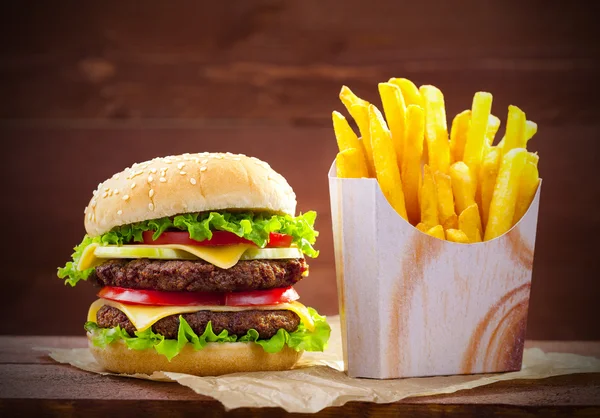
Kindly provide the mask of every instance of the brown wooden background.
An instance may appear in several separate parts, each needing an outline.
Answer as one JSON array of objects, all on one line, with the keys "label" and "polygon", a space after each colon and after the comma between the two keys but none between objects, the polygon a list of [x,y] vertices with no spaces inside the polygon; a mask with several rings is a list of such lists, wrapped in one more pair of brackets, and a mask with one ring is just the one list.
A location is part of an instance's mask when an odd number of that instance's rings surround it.
[{"label": "brown wooden background", "polygon": [[473,92],[483,89],[494,93],[494,113],[505,120],[507,104],[519,105],[540,128],[531,145],[541,154],[540,169],[544,179],[528,331],[529,339],[600,339],[600,280],[598,270],[600,223],[598,170],[600,133],[599,32],[594,2],[512,1],[413,2],[381,1],[252,1],[112,2],[44,2],[1,6],[0,25],[4,30],[0,67],[0,136],[2,148],[1,183],[3,249],[0,334],[81,334],[87,308],[95,291],[85,283],[71,290],[55,278],[55,267],[63,264],[83,235],[83,209],[97,183],[134,162],[166,154],[219,150],[250,154],[266,160],[287,178],[298,194],[299,210],[317,209],[321,256],[311,263],[311,277],[298,285],[303,301],[329,315],[337,312],[327,179],[326,174],[337,149],[330,124],[330,111],[342,108],[336,97],[343,83],[365,98],[378,103],[376,83],[392,76],[409,78],[418,84],[435,84],[445,92],[448,118],[470,106]]}]

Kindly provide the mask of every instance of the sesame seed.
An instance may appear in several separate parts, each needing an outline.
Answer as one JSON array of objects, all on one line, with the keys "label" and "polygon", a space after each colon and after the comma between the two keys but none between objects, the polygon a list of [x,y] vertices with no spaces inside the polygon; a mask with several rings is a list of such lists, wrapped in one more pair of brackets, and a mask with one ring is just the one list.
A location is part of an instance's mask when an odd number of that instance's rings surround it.
[{"label": "sesame seed", "polygon": [[183,162],[181,162],[177,164],[177,168],[181,170],[185,165],[185,163]]},{"label": "sesame seed", "polygon": [[154,190],[152,189],[150,189],[149,192],[149,197],[152,198],[154,194]]},{"label": "sesame seed", "polygon": [[153,176],[151,175],[149,175],[147,180],[149,184],[150,183],[153,181]]},{"label": "sesame seed", "polygon": [[214,158],[219,159],[223,159],[223,156],[219,154],[217,155],[215,155]]},{"label": "sesame seed", "polygon": [[106,193],[105,191],[102,196],[104,198],[106,198],[108,195],[107,191]]},{"label": "sesame seed", "polygon": [[106,188],[105,186],[104,191],[108,192],[110,190],[107,186]]},{"label": "sesame seed", "polygon": [[194,178],[190,178],[190,183],[193,185],[197,184],[196,183],[196,179]]},{"label": "sesame seed", "polygon": [[238,157],[235,157],[231,159],[235,161],[239,161],[242,160]]},{"label": "sesame seed", "polygon": [[173,162],[169,160],[167,160],[163,161],[167,164],[171,164]]},{"label": "sesame seed", "polygon": [[114,194],[117,195],[120,193],[119,189],[114,189]]},{"label": "sesame seed", "polygon": [[149,203],[148,206],[149,210],[153,211],[154,209],[154,205],[153,203]]},{"label": "sesame seed", "polygon": [[91,205],[91,207],[94,207],[92,208],[96,207],[97,202],[95,201],[97,200],[92,200]]},{"label": "sesame seed", "polygon": [[122,215],[123,211],[122,213],[122,210],[118,210],[117,213],[118,215]]},{"label": "sesame seed", "polygon": [[150,169],[151,173],[156,173],[157,169],[156,168],[152,168]]},{"label": "sesame seed", "polygon": [[116,180],[119,179],[120,175],[119,177],[119,174],[115,174],[114,176],[113,174],[113,178]]},{"label": "sesame seed", "polygon": [[121,198],[126,201],[127,200],[129,199],[129,195],[125,194],[127,195],[125,195]]},{"label": "sesame seed", "polygon": [[87,212],[87,208],[88,210],[87,206],[85,209],[84,207],[84,214],[88,213]]},{"label": "sesame seed", "polygon": [[185,175],[187,173],[184,171],[180,171],[181,176],[182,175]]},{"label": "sesame seed", "polygon": [[134,181],[131,185],[131,189],[134,189],[136,187],[136,183]]},{"label": "sesame seed", "polygon": [[204,159],[200,162],[203,164],[207,164],[208,163],[208,159]]},{"label": "sesame seed", "polygon": [[203,172],[207,170],[207,167],[206,166],[202,166],[201,168],[200,166],[200,171]]},{"label": "sesame seed", "polygon": [[164,177],[160,177],[159,181],[164,183],[165,181],[166,183],[166,178]]}]

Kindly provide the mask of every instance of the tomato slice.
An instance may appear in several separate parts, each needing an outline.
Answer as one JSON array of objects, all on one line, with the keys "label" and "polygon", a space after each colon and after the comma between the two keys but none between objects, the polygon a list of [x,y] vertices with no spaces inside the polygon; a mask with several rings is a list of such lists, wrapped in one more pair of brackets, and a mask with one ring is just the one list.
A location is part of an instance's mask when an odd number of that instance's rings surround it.
[{"label": "tomato slice", "polygon": [[230,292],[225,294],[225,306],[244,306],[269,305],[281,303],[285,303],[299,299],[299,295],[293,287],[289,287],[285,288],[278,288],[265,291]]},{"label": "tomato slice", "polygon": [[108,286],[102,288],[96,296],[106,299],[125,303],[134,304],[162,306],[187,306],[194,305],[217,306],[250,306],[267,305],[291,302],[299,298],[297,292],[291,287],[256,291],[234,292],[175,292],[151,290],[142,290]]},{"label": "tomato slice", "polygon": [[223,295],[215,292],[171,292],[151,290],[142,290],[117,287],[107,287],[102,288],[96,296],[110,300],[132,304],[153,305],[159,305],[163,306],[168,305],[184,306],[193,305],[224,305],[224,300]]},{"label": "tomato slice", "polygon": [[[144,244],[156,245],[175,244],[205,246],[215,246],[239,244],[247,244],[256,245],[251,241],[247,240],[227,231],[212,231],[213,237],[209,240],[199,241],[191,239],[188,232],[171,231],[163,232],[155,241],[152,237],[154,231],[144,231],[142,234]],[[292,236],[278,233],[270,233],[267,247],[290,247],[292,242]]]}]

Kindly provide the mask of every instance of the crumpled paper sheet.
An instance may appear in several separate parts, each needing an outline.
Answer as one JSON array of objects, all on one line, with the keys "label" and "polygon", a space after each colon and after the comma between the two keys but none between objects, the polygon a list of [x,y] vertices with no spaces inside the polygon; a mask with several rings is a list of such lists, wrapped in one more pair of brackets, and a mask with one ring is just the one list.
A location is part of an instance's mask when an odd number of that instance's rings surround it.
[{"label": "crumpled paper sheet", "polygon": [[[409,397],[445,394],[507,380],[522,379],[540,379],[553,376],[577,373],[600,372],[600,359],[572,354],[556,353],[546,353],[536,348],[525,350],[522,371],[489,375],[468,375],[381,380],[349,378],[343,371],[342,348],[339,319],[337,315],[328,319],[332,327],[332,335],[328,349],[323,353],[305,353],[294,370],[278,372],[239,373],[213,377],[199,377],[185,374],[168,372],[155,372],[151,376],[138,374],[121,376],[160,381],[174,381],[190,388],[197,393],[215,398],[228,410],[243,407],[280,407],[289,412],[317,412],[329,406],[340,406],[350,401],[389,403]],[[44,348],[50,352],[49,356],[58,362],[72,365],[86,371],[108,375],[119,375],[104,371],[96,362],[87,348],[68,349]]]}]

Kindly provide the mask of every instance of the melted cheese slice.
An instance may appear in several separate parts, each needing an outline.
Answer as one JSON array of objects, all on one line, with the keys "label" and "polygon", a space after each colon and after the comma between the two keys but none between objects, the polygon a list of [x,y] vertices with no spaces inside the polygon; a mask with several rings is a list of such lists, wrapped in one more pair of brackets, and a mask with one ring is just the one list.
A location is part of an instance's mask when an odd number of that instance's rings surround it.
[{"label": "melted cheese slice", "polygon": [[[222,246],[194,246],[177,244],[159,245],[110,246],[100,246],[97,244],[91,244],[84,251],[81,257],[77,268],[82,271],[100,264],[107,258],[132,258],[131,250],[137,252],[137,258],[144,258],[149,256],[148,252],[153,254],[150,258],[171,259],[192,259],[199,258],[216,266],[223,269],[227,269],[232,267],[237,264],[243,253],[253,246],[245,244],[241,244]],[[131,251],[123,253],[121,257],[118,250],[126,249]],[[155,253],[160,252],[159,256]]]},{"label": "melted cheese slice", "polygon": [[236,312],[248,310],[288,310],[297,314],[302,322],[308,330],[314,331],[314,324],[306,306],[296,301],[274,305],[248,306],[241,307],[227,306],[209,306],[205,305],[189,306],[166,306],[144,305],[134,305],[103,299],[99,299],[90,306],[88,313],[88,321],[97,322],[97,313],[100,308],[105,305],[116,308],[123,312],[129,319],[137,330],[142,331],[146,330],[159,320],[168,316],[194,312],[205,310],[216,312]]}]

